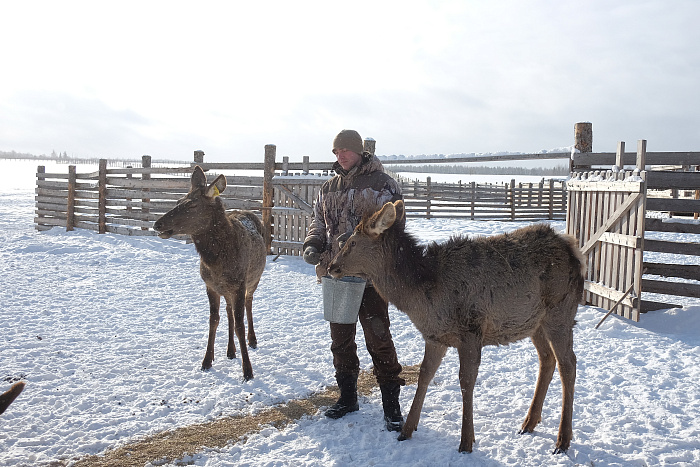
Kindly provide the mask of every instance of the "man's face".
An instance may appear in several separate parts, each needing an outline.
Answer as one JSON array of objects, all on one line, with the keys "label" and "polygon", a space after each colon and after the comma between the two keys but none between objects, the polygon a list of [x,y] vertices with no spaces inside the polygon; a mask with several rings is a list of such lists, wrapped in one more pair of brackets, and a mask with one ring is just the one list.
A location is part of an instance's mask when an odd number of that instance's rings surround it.
[{"label": "man's face", "polygon": [[339,163],[344,170],[348,171],[360,163],[361,159],[360,155],[352,151],[345,148],[341,148],[334,150],[334,154],[335,154]]}]

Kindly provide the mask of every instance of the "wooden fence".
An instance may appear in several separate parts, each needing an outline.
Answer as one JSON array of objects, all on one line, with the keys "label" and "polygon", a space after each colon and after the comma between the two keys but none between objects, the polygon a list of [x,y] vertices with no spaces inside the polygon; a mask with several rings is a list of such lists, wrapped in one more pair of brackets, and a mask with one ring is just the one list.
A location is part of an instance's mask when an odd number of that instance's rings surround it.
[{"label": "wooden fence", "polygon": [[[640,140],[636,153],[625,153],[624,142],[619,143],[617,152],[578,159],[592,165],[608,165],[616,170],[575,171],[568,183],[569,203],[567,218],[567,233],[577,236],[581,248],[588,260],[585,302],[604,308],[619,315],[638,321],[641,313],[657,309],[665,309],[683,305],[685,297],[700,298],[700,240],[679,242],[668,238],[668,233],[700,234],[700,224],[695,220],[700,212],[700,173],[695,170],[700,161],[700,153],[646,153],[646,141]],[[634,171],[619,170],[634,161],[636,166]],[[668,170],[644,170],[653,167],[663,167]],[[684,190],[688,196],[680,196],[679,192]]]},{"label": "wooden fence", "polygon": [[566,214],[566,190],[565,181],[551,179],[537,183],[516,183],[514,179],[508,184],[475,183],[433,183],[429,176],[426,182],[407,182],[400,179],[406,206],[406,215],[410,218],[458,218],[480,220],[526,221],[564,219]]},{"label": "wooden fence", "polygon": [[[192,167],[160,168],[150,168],[150,156],[144,156],[141,168],[118,168],[108,169],[106,160],[100,160],[97,172],[77,174],[75,166],[69,166],[68,174],[46,173],[43,166],[39,166],[37,175],[35,223],[38,230],[45,230],[58,225],[70,230],[77,228],[127,235],[156,235],[151,226],[155,220],[174,206],[177,200],[189,191]],[[228,209],[247,209],[260,211],[262,206],[262,177],[227,177],[227,189],[222,197]]]},{"label": "wooden fence", "polygon": [[[314,201],[322,184],[330,178],[331,162],[312,163],[306,155],[302,163],[290,163],[286,156],[280,164],[276,161],[274,144],[265,147],[266,163],[205,163],[201,151],[195,152],[195,161],[190,166],[153,168],[149,156],[144,156],[140,167],[108,168],[106,160],[100,160],[97,172],[77,174],[75,166],[68,166],[68,174],[46,173],[43,167],[39,167],[37,175],[35,224],[40,231],[60,225],[69,230],[79,228],[128,235],[156,235],[151,227],[155,220],[170,209],[189,190],[189,177],[194,164],[202,166],[213,180],[215,171],[249,171],[262,172],[264,176],[243,176],[227,175],[227,188],[221,196],[228,209],[251,209],[263,217],[269,249],[274,254],[299,255],[312,215]],[[564,182],[551,180],[537,184],[516,184],[513,179],[510,184],[458,184],[409,181],[396,176],[402,186],[407,206],[407,217],[518,220],[565,219],[566,194]],[[370,150],[372,140],[366,140]]]},{"label": "wooden fence", "polygon": [[[640,166],[639,153],[625,153],[623,142],[616,153],[592,153],[590,124],[577,124],[575,128],[576,153],[522,154],[511,156],[481,156],[464,159],[471,161],[569,158],[572,172],[568,186],[556,181],[533,184],[480,185],[475,183],[453,184],[401,181],[409,217],[520,220],[567,219],[567,232],[577,236],[589,259],[586,295],[588,302],[636,320],[641,312],[683,304],[683,297],[700,298],[700,242],[678,242],[668,238],[669,233],[700,234],[700,224],[696,219],[700,210],[700,152],[645,152]],[[198,164],[211,173],[215,171],[255,171],[263,177],[227,175],[228,186],[222,197],[228,209],[254,209],[263,219],[268,250],[275,254],[299,255],[310,220],[314,201],[320,187],[330,176],[331,162],[310,162],[307,156],[301,163],[277,162],[275,145],[266,145],[264,163],[204,163],[202,151],[195,151],[195,161],[189,166],[162,168],[150,167],[150,157],[144,156],[141,168],[108,168],[106,160],[100,160],[98,172],[78,174],[74,166],[70,166],[67,174],[46,173],[42,166],[37,171],[35,224],[39,231],[60,225],[69,230],[77,228],[128,235],[155,235],[151,224],[188,191],[191,165]],[[461,162],[452,158],[411,161],[417,163]],[[622,169],[628,165],[638,165],[638,176]],[[366,140],[366,150],[374,151],[374,140]],[[679,214],[691,214],[691,220],[678,221]],[[393,161],[382,161],[390,171]],[[613,165],[623,170],[608,171]]]}]

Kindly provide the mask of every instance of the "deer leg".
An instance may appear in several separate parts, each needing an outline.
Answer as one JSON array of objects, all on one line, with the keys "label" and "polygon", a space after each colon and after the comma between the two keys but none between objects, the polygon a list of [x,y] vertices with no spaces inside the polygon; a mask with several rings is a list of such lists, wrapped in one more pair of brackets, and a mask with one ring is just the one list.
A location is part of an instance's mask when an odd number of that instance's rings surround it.
[{"label": "deer leg", "polygon": [[539,371],[534,394],[529,410],[520,430],[518,434],[532,433],[537,425],[541,420],[541,414],[543,405],[555,368],[555,357],[549,342],[544,335],[543,329],[540,326],[531,337],[531,339],[537,351],[539,359]]},{"label": "deer leg", "polygon": [[235,344],[233,338],[234,330],[240,346],[243,372],[244,379],[247,381],[253,378],[253,373],[246,344],[245,325],[244,319],[245,313],[245,289],[242,287],[234,293],[231,301],[227,300],[227,311],[229,314],[229,348],[233,348],[235,354]]},{"label": "deer leg", "polygon": [[207,292],[210,308],[209,329],[206,353],[202,363],[202,370],[207,370],[211,368],[214,357],[214,345],[216,333],[220,318],[219,312],[220,302],[220,295],[211,289],[207,287]]},{"label": "deer leg", "polygon": [[576,358],[573,348],[573,330],[569,329],[567,333],[563,333],[550,341],[553,350],[557,361],[563,391],[562,408],[560,423],[554,454],[566,452],[570,445],[572,437],[572,418],[573,410],[574,390],[576,375]]},{"label": "deer leg", "polygon": [[226,309],[228,324],[228,333],[227,356],[230,359],[236,359],[235,329],[236,322],[234,314],[234,310],[232,302],[227,296],[226,299]]},{"label": "deer leg", "polygon": [[461,435],[461,439],[459,447],[459,452],[472,452],[473,444],[475,441],[473,418],[473,395],[479,367],[481,359],[481,343],[475,334],[468,333],[458,347],[458,351],[460,362],[459,378],[463,401],[463,415]]},{"label": "deer leg", "polygon": [[253,324],[252,304],[253,300],[253,293],[254,292],[250,291],[246,293],[246,298],[245,303],[246,315],[248,327],[248,344],[250,348],[255,349],[257,348],[257,340]]},{"label": "deer leg", "polygon": [[427,390],[429,384],[432,380],[447,350],[447,347],[436,342],[426,340],[424,357],[420,367],[417,390],[403,428],[398,438],[399,441],[410,439],[414,431],[416,431]]}]

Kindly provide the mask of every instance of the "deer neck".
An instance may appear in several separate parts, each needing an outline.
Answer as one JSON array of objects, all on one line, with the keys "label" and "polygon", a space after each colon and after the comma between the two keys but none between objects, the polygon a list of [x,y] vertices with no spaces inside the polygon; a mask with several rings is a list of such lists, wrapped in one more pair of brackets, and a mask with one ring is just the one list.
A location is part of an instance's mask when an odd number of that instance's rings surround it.
[{"label": "deer neck", "polygon": [[233,251],[237,250],[237,246],[236,237],[233,226],[225,215],[216,215],[212,219],[208,227],[200,233],[191,235],[192,240],[201,259],[206,264],[214,264],[221,261]]},{"label": "deer neck", "polygon": [[380,294],[399,309],[410,315],[410,310],[415,308],[424,306],[427,298],[426,291],[430,289],[434,276],[432,261],[424,255],[424,248],[418,245],[416,241],[409,235],[403,233],[384,245],[385,261],[380,271],[371,278]]}]

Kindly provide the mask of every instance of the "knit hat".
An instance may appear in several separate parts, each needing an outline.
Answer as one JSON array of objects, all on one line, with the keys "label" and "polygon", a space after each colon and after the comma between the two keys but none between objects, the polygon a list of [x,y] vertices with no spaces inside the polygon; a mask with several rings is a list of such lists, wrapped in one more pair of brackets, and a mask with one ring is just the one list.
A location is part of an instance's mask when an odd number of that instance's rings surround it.
[{"label": "knit hat", "polygon": [[337,149],[345,148],[361,155],[364,150],[363,141],[360,135],[357,131],[353,130],[344,129],[337,135],[333,141],[333,149],[334,154]]}]

